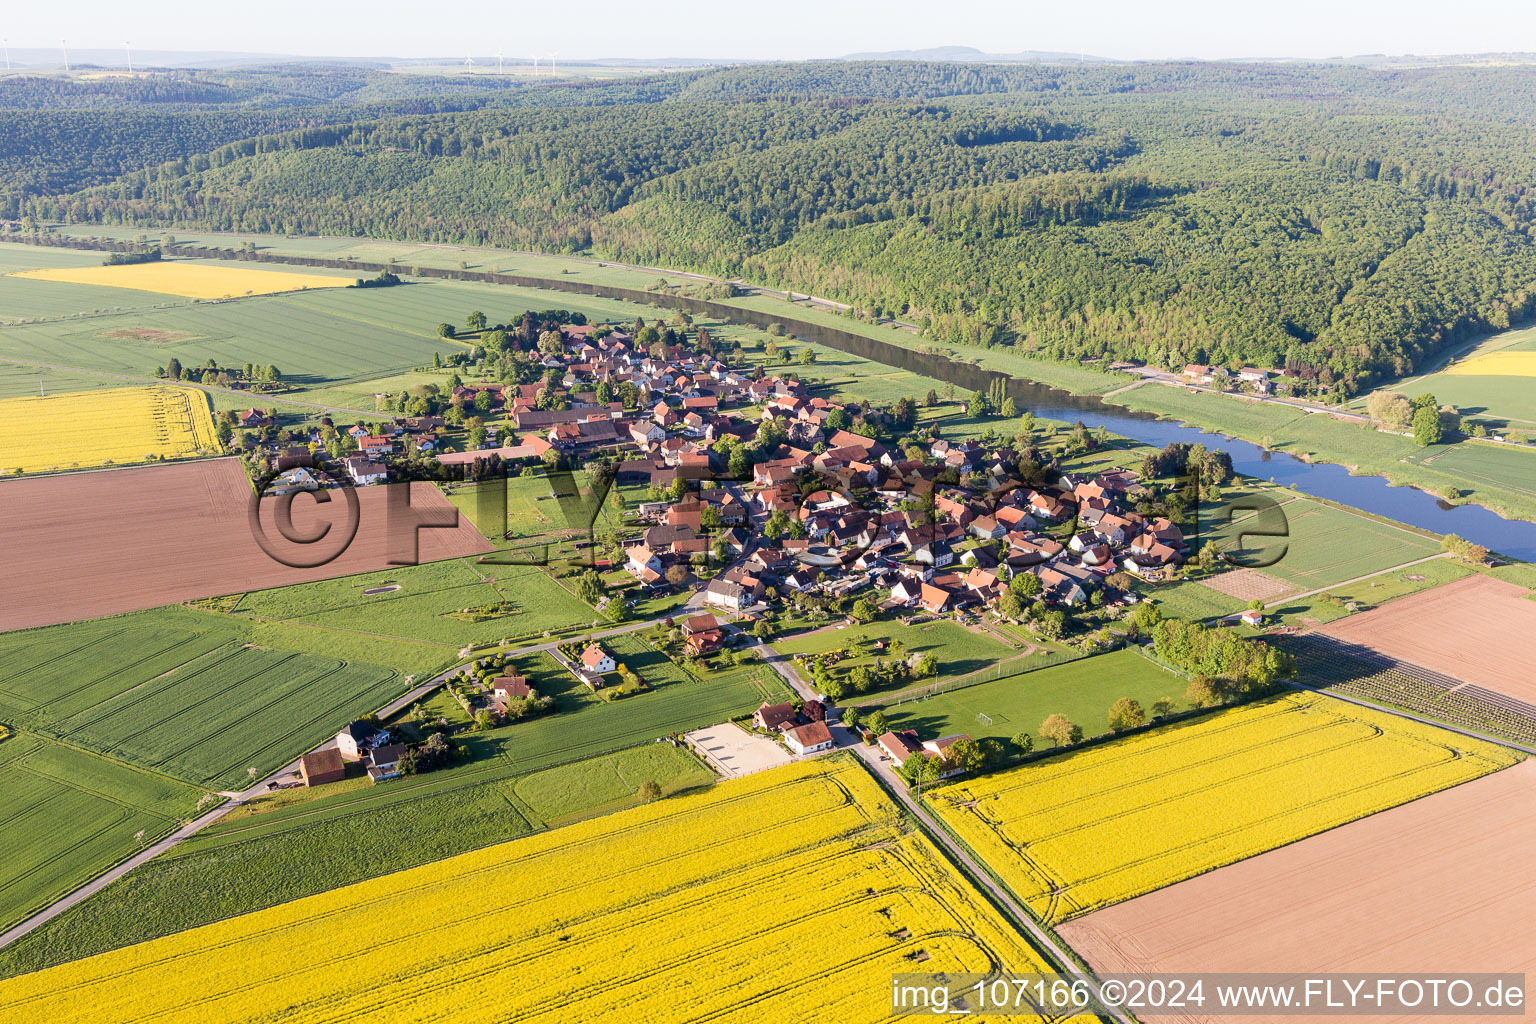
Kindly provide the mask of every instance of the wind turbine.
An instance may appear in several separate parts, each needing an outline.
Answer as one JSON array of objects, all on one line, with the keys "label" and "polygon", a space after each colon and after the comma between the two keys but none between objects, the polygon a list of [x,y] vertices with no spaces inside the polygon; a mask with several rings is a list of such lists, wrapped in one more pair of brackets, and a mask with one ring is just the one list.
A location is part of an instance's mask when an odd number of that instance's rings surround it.
[{"label": "wind turbine", "polygon": [[7,71],[11,70],[8,45],[8,38],[0,41],[0,45],[3,45],[4,49],[6,68]]},{"label": "wind turbine", "polygon": [[71,71],[70,65],[68,57],[66,41],[61,38],[61,49],[63,56],[65,67],[67,73]]},{"label": "wind turbine", "polygon": [[131,75],[133,71],[131,51],[131,42],[125,41],[125,49],[127,56],[127,65],[129,74]]},{"label": "wind turbine", "polygon": [[551,76],[556,76],[556,71],[555,59],[558,55],[558,51],[550,51],[548,55],[550,62],[550,72]]},{"label": "wind turbine", "polygon": [[538,73],[538,59],[536,54],[530,58],[532,62],[533,68],[533,72],[536,76]]},{"label": "wind turbine", "polygon": [[499,47],[495,55],[498,62],[498,74],[502,74],[503,52]]},{"label": "wind turbine", "polygon": [[463,63],[468,69],[468,73],[472,74],[474,63],[472,55],[467,55],[465,60]]}]

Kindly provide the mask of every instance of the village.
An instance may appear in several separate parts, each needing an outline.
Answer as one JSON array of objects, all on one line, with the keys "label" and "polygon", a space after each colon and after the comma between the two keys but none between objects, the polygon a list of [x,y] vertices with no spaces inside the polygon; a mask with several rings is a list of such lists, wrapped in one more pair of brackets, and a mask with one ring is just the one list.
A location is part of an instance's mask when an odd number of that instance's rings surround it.
[{"label": "village", "polygon": [[[977,629],[986,621],[1025,624],[1044,642],[1103,649],[1112,640],[1108,625],[1139,601],[1135,586],[1176,576],[1191,552],[1160,488],[1129,466],[1071,472],[1025,436],[944,439],[937,425],[918,426],[912,399],[886,409],[822,394],[791,373],[734,365],[714,355],[707,328],[690,335],[685,314],[665,329],[547,322],[525,331],[538,345],[527,357],[540,379],[525,383],[466,382],[456,370],[438,400],[404,407],[417,414],[338,427],[328,420],[308,433],[278,437],[270,418],[256,408],[238,415],[238,426],[259,432],[253,453],[279,493],[315,489],[337,467],[351,485],[366,486],[405,476],[471,481],[573,468],[637,501],[625,503],[622,529],[581,544],[607,572],[604,604],[652,599],[679,608],[677,658],[701,659],[770,637],[792,620],[804,626],[886,617],[908,625],[943,618]],[[784,674],[805,691],[795,705],[761,710],[751,725],[795,756],[832,748],[837,699],[863,692],[868,681],[818,656]],[[468,713],[488,725],[519,719],[536,696],[525,679],[474,663],[445,683]],[[578,682],[607,701],[645,691],[647,684],[598,643],[564,644],[550,651]],[[959,736],[921,737],[911,732],[865,736],[899,762],[918,752],[942,760]],[[305,780],[332,778],[334,755],[357,762],[378,782],[396,774],[388,739],[372,744],[386,752],[378,763],[363,744],[357,758],[320,751],[327,761]],[[917,683],[937,670],[914,655],[883,671],[884,679]]]}]

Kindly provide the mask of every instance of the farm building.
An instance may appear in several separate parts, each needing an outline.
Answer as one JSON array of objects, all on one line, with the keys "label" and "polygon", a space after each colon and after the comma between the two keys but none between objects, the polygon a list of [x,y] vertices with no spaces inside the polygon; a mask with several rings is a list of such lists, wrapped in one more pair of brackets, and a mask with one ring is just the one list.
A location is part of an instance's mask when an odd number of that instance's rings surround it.
[{"label": "farm building", "polygon": [[344,728],[336,735],[337,747],[343,760],[358,761],[369,747],[388,742],[388,734],[377,729],[373,726],[361,721],[355,721]]},{"label": "farm building", "polygon": [[310,787],[343,780],[345,776],[345,765],[340,751],[335,748],[326,748],[303,755],[300,760],[300,773],[306,787]]},{"label": "farm building", "polygon": [[370,754],[370,765],[367,770],[370,780],[375,783],[399,777],[402,773],[399,767],[399,762],[405,751],[403,744],[393,743],[375,748]]},{"label": "farm building", "polygon": [[830,731],[824,721],[816,721],[788,730],[784,734],[784,741],[794,753],[802,755],[830,749],[835,744]]}]

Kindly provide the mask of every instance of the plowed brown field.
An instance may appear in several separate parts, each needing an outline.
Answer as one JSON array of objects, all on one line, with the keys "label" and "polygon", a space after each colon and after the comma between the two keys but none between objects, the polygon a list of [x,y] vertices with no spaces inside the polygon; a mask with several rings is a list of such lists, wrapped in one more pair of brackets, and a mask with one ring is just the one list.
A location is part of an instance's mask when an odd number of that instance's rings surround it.
[{"label": "plowed brown field", "polygon": [[[11,630],[143,609],[182,601],[349,575],[387,567],[386,486],[360,487],[357,536],[333,562],[313,568],[291,568],[269,557],[256,542],[248,523],[249,485],[237,460],[220,460],[4,481],[0,486],[0,630]],[[493,548],[462,516],[455,528],[419,530],[419,558],[423,562],[486,552]],[[311,548],[283,548],[304,555],[340,536],[345,503],[338,498],[321,507],[308,495],[297,495],[292,503],[294,531],[311,536],[323,523],[333,523],[331,538]],[[410,484],[415,509],[454,509],[433,485]],[[261,502],[267,535],[282,543],[273,520],[274,499]]]},{"label": "plowed brown field", "polygon": [[[1528,762],[1057,926],[1061,934],[1095,969],[1104,972],[1178,972],[1355,973],[1536,972],[1536,814],[1536,762]],[[1155,1019],[1204,1022],[1216,1016],[1159,1017]],[[1420,1018],[1376,1016],[1371,1021],[1415,1020]],[[1333,1019],[1287,1016],[1287,1022]]]},{"label": "plowed brown field", "polygon": [[1492,577],[1473,575],[1449,584],[1390,602],[1378,608],[1331,623],[1322,628],[1325,633],[1499,692],[1536,705],[1536,674],[1531,667],[1536,661],[1536,601],[1528,600],[1526,589]]}]

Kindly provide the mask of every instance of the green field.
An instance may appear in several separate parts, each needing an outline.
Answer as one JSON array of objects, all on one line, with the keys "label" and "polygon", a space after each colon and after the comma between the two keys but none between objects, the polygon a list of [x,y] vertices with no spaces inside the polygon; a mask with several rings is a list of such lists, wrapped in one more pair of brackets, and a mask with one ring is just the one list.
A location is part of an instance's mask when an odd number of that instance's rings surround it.
[{"label": "green field", "polygon": [[558,704],[555,715],[462,737],[474,757],[452,768],[376,786],[348,783],[316,790],[289,791],[242,808],[225,819],[0,952],[0,976],[9,976],[191,927],[492,844],[582,815],[613,810],[634,798],[631,781],[654,779],[670,794],[708,782],[692,756],[651,741],[748,713],[763,702],[789,696],[773,671],[760,667],[733,671],[707,680],[662,681],[653,691],[609,704],[592,695],[544,653],[513,658],[513,667]]},{"label": "green field", "polygon": [[[538,567],[512,565],[477,564],[471,559],[453,559],[246,594],[233,614],[384,637],[432,643],[454,650],[467,645],[538,635],[591,623],[597,614]],[[452,616],[461,609],[482,607],[508,601],[512,607],[510,614],[481,622],[469,622]],[[401,585],[397,591],[367,597],[362,591],[389,583]]]},{"label": "green field", "polygon": [[[1256,442],[1267,439],[1275,450],[1352,467],[1361,472],[1385,476],[1395,484],[1416,486],[1438,494],[1455,487],[1462,498],[1485,505],[1508,516],[1536,519],[1536,495],[1531,488],[1532,474],[1527,465],[1535,456],[1525,451],[1471,443],[1420,448],[1411,438],[1377,431],[1366,425],[1281,405],[1148,383],[1113,397],[1115,403]],[[1477,449],[1465,474],[1456,465],[1465,450]]]},{"label": "green field", "polygon": [[[228,249],[250,242],[260,251],[272,254],[385,263],[394,258],[403,267],[417,266],[459,270],[462,262],[469,265],[464,269],[560,279],[630,288],[646,289],[667,275],[650,271],[626,269],[585,259],[542,254],[449,245],[431,245],[375,239],[308,236],[292,237],[243,232],[176,231],[177,244]],[[91,225],[87,228],[62,228],[60,234],[132,240],[145,233],[141,229]],[[673,274],[668,281],[680,285],[690,280]]]},{"label": "green field", "polygon": [[0,742],[0,835],[4,836],[5,857],[0,858],[0,931],[171,831],[179,819],[192,816],[203,793],[193,787],[19,730]]},{"label": "green field", "polygon": [[[329,289],[224,302],[194,302],[146,292],[0,276],[0,308],[10,317],[49,320],[0,326],[0,356],[53,364],[71,369],[148,376],[174,356],[185,365],[201,365],[211,357],[224,367],[250,362],[277,364],[287,382],[298,387],[332,389],[429,365],[434,354],[462,351],[467,345],[437,337],[439,322],[461,323],[470,310],[481,309],[493,320],[510,321],[527,309],[566,308],[595,319],[632,321],[637,316],[656,317],[656,308],[568,293],[450,281],[416,280],[388,289]],[[100,255],[0,243],[0,272],[54,265],[75,266],[100,264]],[[366,413],[373,408],[372,392],[351,391],[347,403]]]},{"label": "green field", "polygon": [[1140,587],[1141,592],[1155,603],[1164,616],[1199,620],[1239,613],[1247,606],[1247,601],[1217,591],[1196,580],[1181,580],[1160,585]]},{"label": "green field", "polygon": [[266,775],[358,714],[374,710],[406,687],[399,674],[389,668],[330,657],[250,646],[236,624],[216,616],[151,612],[0,635],[0,718],[37,732],[209,788],[234,789],[249,783],[248,768]]},{"label": "green field", "polygon": [[[973,362],[981,367],[1036,381],[1080,394],[1101,394],[1129,384],[1132,378],[1079,365],[1032,358],[1007,348],[984,349],[961,347],[941,347],[941,353],[962,362]],[[759,294],[728,300],[729,305],[768,315],[800,320],[842,330],[923,353],[933,347],[935,343],[912,332],[887,325],[875,325],[800,303],[791,303],[780,297]]]},{"label": "green field", "polygon": [[[1131,650],[1122,650],[994,681],[964,687],[883,708],[892,729],[916,729],[924,740],[956,733],[1007,740],[1020,733],[1031,733],[1037,746],[1047,743],[1038,736],[1039,726],[1049,714],[1061,714],[1082,727],[1087,738],[1109,731],[1105,717],[1110,706],[1121,697],[1134,698],[1149,712],[1154,700],[1170,697],[1179,711],[1186,708],[1182,698],[1189,681]],[[990,717],[990,725],[977,715]]]},{"label": "green field", "polygon": [[1244,527],[1255,523],[1266,526],[1279,521],[1271,512],[1245,518],[1235,517],[1203,534],[1201,540],[1211,540],[1242,565],[1279,560],[1258,570],[1290,585],[1294,592],[1312,590],[1376,572],[1440,552],[1439,540],[1324,503],[1278,494],[1287,535],[1240,537]]},{"label": "green field", "polygon": [[[525,549],[523,557],[534,557],[537,543],[573,538],[586,539],[590,533],[600,536],[623,527],[623,519],[613,501],[613,490],[594,511],[588,474],[577,470],[572,477],[582,496],[571,508],[553,496],[552,483],[541,469],[535,476],[510,475],[505,482],[506,505],[504,522],[497,520],[493,489],[498,483],[455,484],[448,488],[449,501],[489,540],[498,547]],[[546,556],[554,561],[555,553],[552,549]]]},{"label": "green field", "polygon": [[673,795],[682,791],[712,784],[716,777],[685,747],[675,747],[668,743],[654,743],[549,769],[520,778],[514,785],[516,795],[550,825],[563,824],[574,816],[583,815],[596,808],[615,810],[638,802],[638,790],[647,780],[662,784],[663,795]]},{"label": "green field", "polygon": [[[1476,441],[1469,441],[1449,446],[1436,446],[1420,451],[1407,460],[1425,470],[1454,474],[1458,479],[1468,481],[1475,487],[1498,488],[1515,493],[1536,504],[1536,450]],[[1536,392],[1536,378],[1528,378],[1530,391]]]},{"label": "green field", "polygon": [[[992,669],[1000,662],[1020,653],[989,634],[966,628],[946,618],[909,626],[893,621],[879,621],[843,628],[833,627],[772,642],[774,647],[782,655],[817,654],[839,649],[847,652],[835,667],[841,671],[873,664],[877,657],[889,661],[908,658],[914,653],[932,653],[937,663],[937,678],[916,681],[925,683],[943,681],[974,672]],[[891,641],[899,641],[901,646],[893,653]],[[883,649],[874,646],[882,640],[886,645]]]},{"label": "green field", "polygon": [[[1384,389],[1402,393],[1410,397],[1427,392],[1435,395],[1440,403],[1453,405],[1465,416],[1527,434],[1536,431],[1536,380],[1527,376],[1451,373],[1442,371],[1394,382]],[[1457,362],[1464,364],[1478,357],[1498,352],[1536,352],[1536,327],[1495,334],[1461,356]],[[1351,406],[1364,410],[1364,398],[1351,402]]]}]

